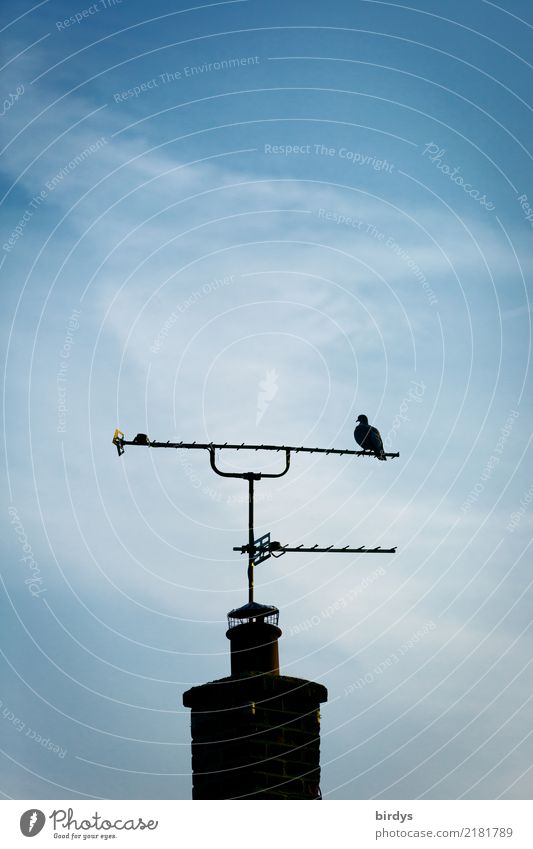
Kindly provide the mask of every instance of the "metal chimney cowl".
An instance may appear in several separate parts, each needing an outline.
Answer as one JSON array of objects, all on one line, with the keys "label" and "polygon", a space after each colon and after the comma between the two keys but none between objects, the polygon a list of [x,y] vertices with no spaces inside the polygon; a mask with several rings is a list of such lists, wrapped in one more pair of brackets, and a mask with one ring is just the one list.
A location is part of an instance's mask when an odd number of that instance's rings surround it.
[{"label": "metal chimney cowl", "polygon": [[279,675],[279,655],[278,640],[282,633],[278,626],[279,610],[274,606],[263,605],[256,602],[251,602],[229,612],[228,617],[228,629],[225,636],[230,640],[231,650],[231,676],[244,673],[253,674],[270,673]]}]

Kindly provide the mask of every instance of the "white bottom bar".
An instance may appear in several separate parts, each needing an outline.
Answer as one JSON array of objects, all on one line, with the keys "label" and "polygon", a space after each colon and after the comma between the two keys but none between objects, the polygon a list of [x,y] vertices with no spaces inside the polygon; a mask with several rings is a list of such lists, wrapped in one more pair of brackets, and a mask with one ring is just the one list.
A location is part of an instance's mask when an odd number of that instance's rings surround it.
[{"label": "white bottom bar", "polygon": [[435,847],[507,847],[511,849],[533,849],[533,821],[530,801],[325,801],[321,802],[221,801],[203,802],[146,800],[64,801],[9,800],[0,803],[0,822],[3,847],[28,846],[28,837],[37,837],[36,847],[70,845],[178,847],[213,847],[217,849],[234,849],[243,845],[257,849],[283,849],[294,845],[302,849],[332,849],[337,846],[356,849],[371,847]]}]

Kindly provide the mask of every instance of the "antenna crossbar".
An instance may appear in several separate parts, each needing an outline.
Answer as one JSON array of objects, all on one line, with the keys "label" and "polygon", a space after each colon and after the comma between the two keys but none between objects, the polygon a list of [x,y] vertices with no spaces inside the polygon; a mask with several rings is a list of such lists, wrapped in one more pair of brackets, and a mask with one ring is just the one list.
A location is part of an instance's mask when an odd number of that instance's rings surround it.
[{"label": "antenna crossbar", "polygon": [[[133,440],[125,440],[120,431],[116,431],[113,441],[121,454],[125,446],[134,445],[142,445],[154,448],[192,449],[209,450],[215,449],[220,450],[226,449],[231,450],[276,451],[276,452],[313,453],[374,457],[375,453],[371,451],[313,447],[263,444],[231,443],[214,443],[186,442],[182,441],[177,442],[150,440],[145,435],[140,434]],[[385,457],[390,458],[399,458],[399,452],[386,452]]]},{"label": "antenna crossbar", "polygon": [[276,543],[271,543],[270,546],[258,547],[254,547],[252,552],[249,545],[236,547],[232,549],[241,553],[250,553],[254,554],[257,552],[268,551],[275,557],[287,552],[300,553],[348,553],[361,554],[359,553],[372,554],[376,553],[383,554],[389,554],[396,553],[397,547],[385,548],[378,546],[371,548],[360,546],[356,548],[344,547],[334,547],[333,545],[325,547],[321,547],[317,545],[310,547],[306,547],[302,545],[296,546],[282,546]]}]

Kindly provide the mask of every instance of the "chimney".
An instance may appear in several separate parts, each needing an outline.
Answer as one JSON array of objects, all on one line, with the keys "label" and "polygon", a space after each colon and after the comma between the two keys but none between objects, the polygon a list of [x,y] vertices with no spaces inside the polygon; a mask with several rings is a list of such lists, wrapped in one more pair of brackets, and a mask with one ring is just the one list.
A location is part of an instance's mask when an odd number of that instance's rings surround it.
[{"label": "chimney", "polygon": [[280,675],[278,641],[282,633],[278,626],[279,610],[275,607],[251,602],[228,613],[228,629],[226,634],[231,646],[231,676],[192,688],[183,694],[183,704],[191,709],[193,799],[320,799],[320,762],[319,757],[320,703],[327,701],[327,689],[322,685],[303,679]]}]

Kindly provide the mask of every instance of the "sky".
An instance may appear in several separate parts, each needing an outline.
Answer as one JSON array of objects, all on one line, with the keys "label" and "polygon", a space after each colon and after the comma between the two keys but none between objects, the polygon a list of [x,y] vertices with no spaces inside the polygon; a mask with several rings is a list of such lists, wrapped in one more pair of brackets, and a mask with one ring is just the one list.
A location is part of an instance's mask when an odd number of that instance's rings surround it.
[{"label": "sky", "polygon": [[[115,429],[164,441],[262,443],[352,448],[355,419],[364,412],[397,457],[386,462],[347,456],[295,455],[288,476],[256,484],[256,536],[269,532],[284,544],[398,547],[396,555],[287,554],[256,567],[256,599],[279,607],[281,673],[321,682],[330,694],[320,713],[323,799],[528,799],[532,795],[531,668],[531,303],[533,196],[531,153],[531,7],[525,0],[424,2],[235,0],[204,4],[98,0],[93,5],[49,0],[32,5],[14,0],[2,17],[1,308],[3,379],[3,472],[0,643],[0,791],[5,799],[190,799],[190,712],[181,705],[185,689],[230,674],[226,614],[246,601],[246,565],[232,547],[246,544],[246,483],[214,476],[206,452],[129,448],[119,459],[111,441]],[[277,471],[279,456],[223,452],[218,461],[228,470]]]}]

